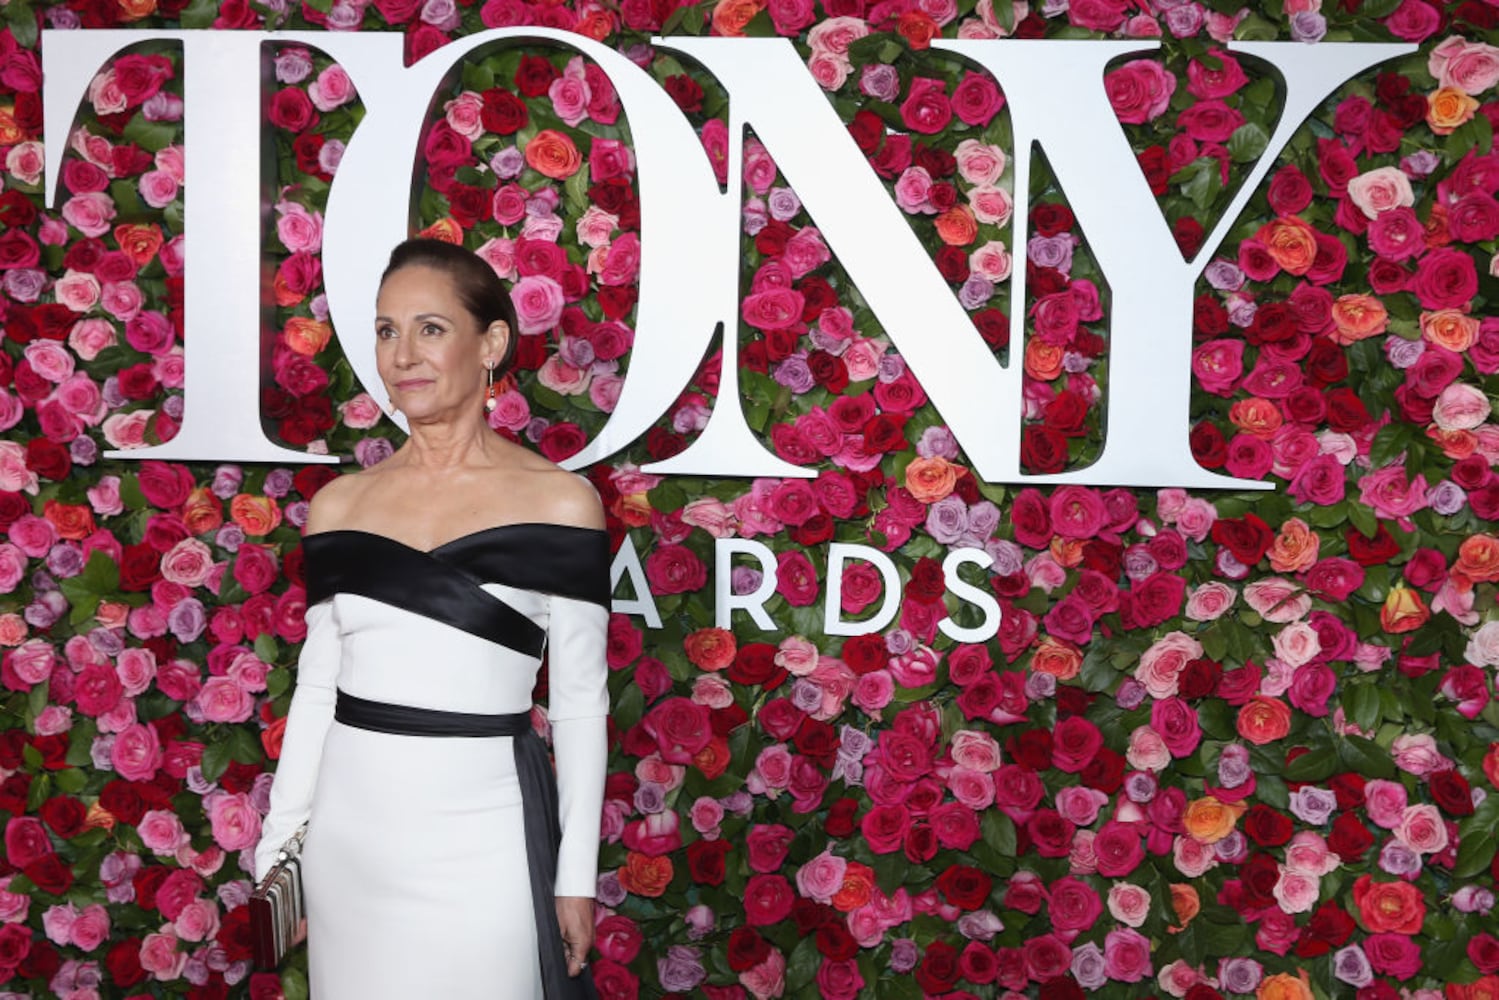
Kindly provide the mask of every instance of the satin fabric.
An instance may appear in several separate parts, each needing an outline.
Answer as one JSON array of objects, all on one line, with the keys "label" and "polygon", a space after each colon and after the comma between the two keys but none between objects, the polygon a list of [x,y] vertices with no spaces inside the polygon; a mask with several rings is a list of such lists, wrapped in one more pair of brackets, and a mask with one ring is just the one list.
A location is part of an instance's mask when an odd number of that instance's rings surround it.
[{"label": "satin fabric", "polygon": [[598,996],[590,972],[586,967],[576,978],[568,974],[553,890],[561,834],[555,776],[543,742],[532,727],[529,712],[497,715],[442,711],[382,703],[359,698],[339,690],[334,718],[345,725],[389,734],[441,738],[512,736],[524,807],[525,840],[544,989],[547,1000],[592,1000]]}]

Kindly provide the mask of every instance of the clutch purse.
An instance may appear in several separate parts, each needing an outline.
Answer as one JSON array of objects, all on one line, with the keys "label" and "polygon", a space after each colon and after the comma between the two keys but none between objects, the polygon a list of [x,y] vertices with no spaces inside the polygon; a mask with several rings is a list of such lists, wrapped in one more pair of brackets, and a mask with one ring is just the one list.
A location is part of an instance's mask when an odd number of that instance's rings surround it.
[{"label": "clutch purse", "polygon": [[306,938],[306,926],[302,892],[300,851],[307,828],[305,822],[280,849],[275,863],[256,887],[248,900],[254,964],[259,968],[268,971],[275,970],[290,950]]}]

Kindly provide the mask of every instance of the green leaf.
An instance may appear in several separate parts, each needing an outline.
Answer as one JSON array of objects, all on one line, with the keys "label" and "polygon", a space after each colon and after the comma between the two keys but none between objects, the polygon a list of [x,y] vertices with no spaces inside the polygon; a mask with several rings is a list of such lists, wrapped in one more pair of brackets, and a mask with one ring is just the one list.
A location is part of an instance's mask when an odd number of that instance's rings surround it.
[{"label": "green leaf", "polygon": [[815,937],[809,935],[802,938],[792,952],[787,961],[785,975],[785,986],[789,995],[798,995],[812,985],[821,962],[821,955],[817,949]]},{"label": "green leaf", "polygon": [[279,647],[274,636],[267,632],[262,632],[254,641],[253,647],[256,657],[268,665],[274,665],[279,655]]},{"label": "green leaf", "polygon": [[182,29],[202,29],[211,27],[219,12],[218,0],[193,0],[182,12],[179,16]]},{"label": "green leaf", "polygon": [[1298,757],[1285,767],[1285,778],[1289,781],[1304,783],[1321,781],[1331,776],[1337,769],[1337,759],[1335,755],[1314,750]]},{"label": "green leaf", "polygon": [[1255,122],[1248,122],[1234,131],[1227,144],[1230,155],[1235,163],[1251,163],[1257,161],[1263,154],[1268,145],[1269,137],[1264,128]]},{"label": "green leaf", "polygon": [[1378,688],[1371,684],[1348,684],[1343,693],[1342,701],[1345,712],[1351,721],[1361,729],[1371,732],[1376,728],[1382,716],[1380,692]]},{"label": "green leaf", "polygon": [[1017,834],[1013,819],[996,808],[986,813],[981,826],[983,839],[1003,856],[1014,858],[1017,852]]},{"label": "green leaf", "polygon": [[235,726],[230,728],[228,741],[230,756],[239,763],[248,764],[258,763],[264,759],[263,748],[256,734],[242,726]]},{"label": "green leaf", "polygon": [[35,48],[38,40],[38,30],[36,16],[29,4],[13,1],[5,10],[5,18],[13,38],[18,46],[29,49]]},{"label": "green leaf", "polygon": [[84,771],[75,767],[61,770],[54,773],[54,781],[59,790],[68,794],[76,795],[82,792],[87,785],[88,778]]},{"label": "green leaf", "polygon": [[284,968],[281,972],[281,988],[285,1000],[309,1000],[309,989],[305,975],[300,969],[292,968]]},{"label": "green leaf", "polygon": [[230,748],[227,741],[217,741],[205,746],[200,763],[203,778],[207,781],[216,781],[224,774],[231,759]]},{"label": "green leaf", "polygon": [[1346,769],[1366,777],[1392,779],[1396,776],[1395,764],[1389,753],[1373,742],[1358,736],[1348,735],[1337,742],[1337,755],[1344,765]]},{"label": "green leaf", "polygon": [[143,115],[136,115],[131,118],[124,128],[122,134],[125,139],[135,143],[147,151],[155,153],[172,144],[178,136],[180,126],[171,122],[152,122]]}]

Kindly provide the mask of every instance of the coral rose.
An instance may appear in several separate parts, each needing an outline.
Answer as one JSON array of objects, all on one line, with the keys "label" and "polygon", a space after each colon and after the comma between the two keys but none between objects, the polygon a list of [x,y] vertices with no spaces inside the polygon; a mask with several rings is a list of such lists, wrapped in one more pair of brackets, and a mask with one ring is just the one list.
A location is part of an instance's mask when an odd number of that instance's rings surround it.
[{"label": "coral rose", "polygon": [[1382,302],[1373,296],[1361,294],[1347,294],[1339,297],[1333,305],[1332,314],[1334,328],[1328,335],[1335,343],[1347,345],[1384,332],[1387,326],[1388,314]]},{"label": "coral rose", "polygon": [[938,455],[928,458],[916,458],[909,463],[905,472],[905,486],[915,499],[925,504],[932,504],[951,494],[957,483],[958,467]]},{"label": "coral rose", "polygon": [[525,158],[528,165],[545,176],[557,180],[565,180],[578,171],[582,164],[581,154],[571,139],[565,134],[550,129],[539,132],[525,147]]},{"label": "coral rose", "polygon": [[1267,977],[1261,981],[1256,991],[1256,1000],[1314,1000],[1314,995],[1310,988],[1307,974],[1303,971],[1297,977],[1287,973],[1280,973]]},{"label": "coral rose", "polygon": [[1183,815],[1182,820],[1186,833],[1203,844],[1214,844],[1231,834],[1237,821],[1247,808],[1241,803],[1225,803],[1210,795],[1191,802]]},{"label": "coral rose", "polygon": [[1288,734],[1290,727],[1290,707],[1275,697],[1256,695],[1241,707],[1237,718],[1236,727],[1240,736],[1257,745],[1264,745],[1283,738]]},{"label": "coral rose", "polygon": [[694,631],[684,639],[684,650],[689,660],[703,670],[718,671],[723,669],[733,662],[736,652],[736,643],[733,633],[721,628],[704,628]]},{"label": "coral rose", "polygon": [[1284,216],[1273,220],[1260,228],[1254,238],[1263,244],[1267,253],[1283,270],[1295,275],[1304,275],[1310,270],[1317,255],[1317,231],[1295,216]]},{"label": "coral rose", "polygon": [[618,870],[619,882],[624,889],[633,895],[655,898],[661,896],[672,879],[674,872],[670,856],[665,855],[654,857],[632,851],[627,854],[626,864]]}]

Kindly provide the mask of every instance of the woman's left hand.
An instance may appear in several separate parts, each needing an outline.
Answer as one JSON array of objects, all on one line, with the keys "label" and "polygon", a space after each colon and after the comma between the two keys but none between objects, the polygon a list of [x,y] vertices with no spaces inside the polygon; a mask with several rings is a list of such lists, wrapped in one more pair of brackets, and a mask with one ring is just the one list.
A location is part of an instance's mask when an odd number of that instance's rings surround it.
[{"label": "woman's left hand", "polygon": [[593,945],[595,934],[595,900],[591,897],[559,896],[556,901],[558,919],[570,976],[578,976],[586,965],[588,954]]}]

